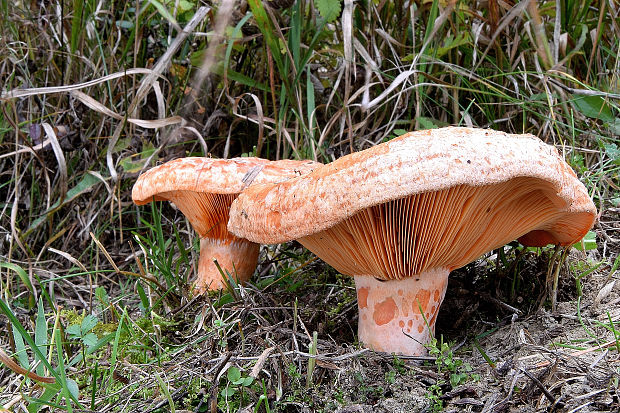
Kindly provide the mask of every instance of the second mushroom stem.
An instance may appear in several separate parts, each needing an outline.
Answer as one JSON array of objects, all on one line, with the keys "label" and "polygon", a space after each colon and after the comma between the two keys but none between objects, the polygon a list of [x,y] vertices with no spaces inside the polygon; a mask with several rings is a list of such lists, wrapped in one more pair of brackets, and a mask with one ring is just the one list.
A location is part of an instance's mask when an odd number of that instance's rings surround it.
[{"label": "second mushroom stem", "polygon": [[257,264],[259,252],[259,244],[254,243],[243,239],[222,239],[201,238],[200,243],[200,254],[198,266],[198,277],[195,282],[194,287],[196,293],[203,293],[208,290],[218,290],[224,287],[222,275],[213,262],[217,260],[222,269],[229,272],[234,277],[237,282],[245,282],[249,280],[253,273]]}]

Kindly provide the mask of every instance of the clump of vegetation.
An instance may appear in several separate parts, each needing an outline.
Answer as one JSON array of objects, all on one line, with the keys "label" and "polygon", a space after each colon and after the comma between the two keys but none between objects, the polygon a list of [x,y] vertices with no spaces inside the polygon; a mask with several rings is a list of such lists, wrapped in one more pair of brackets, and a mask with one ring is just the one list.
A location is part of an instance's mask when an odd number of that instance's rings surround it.
[{"label": "clump of vegetation", "polygon": [[464,362],[459,358],[455,356],[449,344],[443,341],[443,336],[438,341],[436,337],[433,337],[428,345],[429,355],[435,357],[435,364],[439,378],[432,384],[428,387],[426,396],[431,403],[431,411],[440,411],[444,408],[444,403],[442,399],[443,394],[453,388],[471,381],[476,381],[480,379],[479,373],[472,373],[472,368],[470,364]]}]

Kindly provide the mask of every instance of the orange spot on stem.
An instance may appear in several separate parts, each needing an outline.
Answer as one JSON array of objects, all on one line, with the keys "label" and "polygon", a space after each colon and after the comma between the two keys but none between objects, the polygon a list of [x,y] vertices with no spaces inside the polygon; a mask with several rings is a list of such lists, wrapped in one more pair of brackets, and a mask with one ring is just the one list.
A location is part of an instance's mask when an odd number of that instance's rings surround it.
[{"label": "orange spot on stem", "polygon": [[359,289],[357,293],[358,295],[358,305],[360,309],[364,309],[368,307],[367,299],[368,299],[369,292],[369,288],[368,287],[364,287]]},{"label": "orange spot on stem", "polygon": [[383,301],[376,304],[375,309],[373,315],[374,322],[378,325],[383,325],[388,323],[394,318],[397,313],[397,308],[396,304],[393,299],[390,297]]},{"label": "orange spot on stem", "polygon": [[430,291],[426,290],[421,290],[417,292],[417,293],[412,303],[412,309],[414,314],[421,314],[420,306],[424,312],[427,307],[430,299]]}]

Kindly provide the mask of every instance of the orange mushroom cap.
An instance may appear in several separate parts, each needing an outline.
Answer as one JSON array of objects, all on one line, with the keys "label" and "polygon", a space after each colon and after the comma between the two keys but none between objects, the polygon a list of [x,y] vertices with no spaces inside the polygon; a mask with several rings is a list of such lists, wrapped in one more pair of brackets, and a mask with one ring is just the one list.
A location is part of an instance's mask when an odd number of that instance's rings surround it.
[{"label": "orange mushroom cap", "polygon": [[366,150],[345,156],[306,175],[278,184],[253,185],[232,204],[228,228],[233,233],[259,243],[277,243],[296,239],[344,274],[370,274],[383,279],[404,278],[434,267],[459,268],[490,250],[518,238],[526,244],[552,243],[569,245],[581,239],[591,227],[596,216],[596,210],[583,185],[554,148],[531,135],[513,135],[491,130],[449,127],[409,133]]},{"label": "orange mushroom cap", "polygon": [[436,316],[445,294],[449,272],[474,260],[486,252],[519,238],[524,245],[539,246],[549,244],[571,245],[582,238],[591,227],[596,217],[596,210],[584,186],[554,148],[531,135],[513,135],[490,130],[451,127],[410,133],[363,151],[345,156],[306,175],[277,184],[258,184],[246,190],[231,206],[228,228],[234,234],[259,243],[278,243],[295,239],[342,273],[354,276],[358,295],[359,322],[358,333],[360,341],[376,350],[413,355],[422,354],[433,333]]}]

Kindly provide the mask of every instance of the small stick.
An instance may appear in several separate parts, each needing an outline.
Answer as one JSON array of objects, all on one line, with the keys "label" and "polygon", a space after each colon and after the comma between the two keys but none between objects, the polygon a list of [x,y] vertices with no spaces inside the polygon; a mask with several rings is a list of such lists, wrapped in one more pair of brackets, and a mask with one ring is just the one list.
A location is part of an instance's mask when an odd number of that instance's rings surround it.
[{"label": "small stick", "polygon": [[519,369],[527,376],[527,377],[531,379],[534,383],[544,394],[551,403],[552,405],[556,405],[556,400],[553,396],[537,378],[530,373],[526,369],[522,368]]},{"label": "small stick", "polygon": [[[616,340],[611,340],[611,341],[601,344],[601,345],[582,350],[573,353],[569,353],[568,356],[571,357],[577,357],[594,351],[599,350],[606,348],[607,348],[616,344]],[[534,366],[534,368],[540,368],[545,367],[551,364],[551,362],[549,361],[544,361]]]},{"label": "small stick", "polygon": [[482,297],[491,302],[510,311],[511,312],[517,314],[522,314],[522,311],[494,297],[487,293],[482,293]]}]

